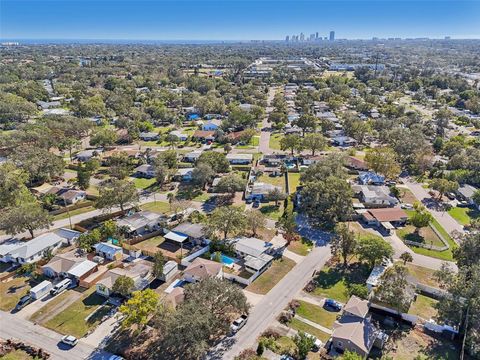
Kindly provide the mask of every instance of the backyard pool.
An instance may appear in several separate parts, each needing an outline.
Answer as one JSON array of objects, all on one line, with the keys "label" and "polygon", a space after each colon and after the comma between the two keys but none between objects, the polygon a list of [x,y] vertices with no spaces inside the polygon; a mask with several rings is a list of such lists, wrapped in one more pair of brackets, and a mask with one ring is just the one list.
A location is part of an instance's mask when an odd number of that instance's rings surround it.
[{"label": "backyard pool", "polygon": [[[221,254],[221,262],[225,265],[227,266],[231,266],[239,260],[236,259],[223,254]],[[216,254],[212,254],[211,260],[212,259],[214,259],[215,255]]]}]

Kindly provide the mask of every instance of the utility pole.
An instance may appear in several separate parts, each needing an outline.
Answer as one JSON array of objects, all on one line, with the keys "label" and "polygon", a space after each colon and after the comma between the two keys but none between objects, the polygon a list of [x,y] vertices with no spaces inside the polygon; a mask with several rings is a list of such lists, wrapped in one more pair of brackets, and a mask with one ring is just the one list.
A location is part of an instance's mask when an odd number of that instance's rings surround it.
[{"label": "utility pole", "polygon": [[71,231],[73,229],[72,224],[70,212],[68,206],[67,206],[65,197],[63,198],[64,202],[64,205],[67,210],[68,215],[69,219],[70,227]]}]

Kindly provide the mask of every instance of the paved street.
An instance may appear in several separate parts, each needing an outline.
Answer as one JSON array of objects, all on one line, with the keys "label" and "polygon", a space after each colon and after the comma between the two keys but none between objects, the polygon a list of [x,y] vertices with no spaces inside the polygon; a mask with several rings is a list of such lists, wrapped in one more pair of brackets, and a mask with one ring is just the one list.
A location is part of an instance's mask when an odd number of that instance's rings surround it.
[{"label": "paved street", "polygon": [[270,105],[274,97],[276,92],[276,88],[270,86],[267,101],[267,105],[265,118],[263,119],[261,127],[262,127],[259,143],[259,151],[264,154],[268,154],[273,153],[269,146],[270,136],[270,131],[265,129],[269,129],[270,125],[268,122],[268,117],[273,109]]},{"label": "paved street", "polygon": [[[464,231],[462,226],[452,217],[448,213],[444,211],[439,211],[429,207],[429,210],[433,216],[442,226],[446,231],[450,234],[455,230],[463,233]],[[428,193],[428,190],[423,188],[421,184],[415,182],[410,179],[405,179],[405,184],[418,200],[421,201],[425,199],[431,199],[431,197]]]},{"label": "paved street", "polygon": [[[232,338],[227,338],[216,347],[214,351],[207,356],[208,359],[232,359],[243,350],[253,346],[258,336],[267,329],[279,314],[288,304],[303,288],[311,278],[314,271],[322,268],[331,255],[329,246],[323,246],[321,247],[316,247],[302,262],[298,264],[252,309],[247,324]],[[232,345],[227,351],[224,350]]]},{"label": "paved street", "polygon": [[15,339],[20,340],[35,347],[42,348],[51,354],[51,359],[56,360],[82,360],[86,359],[99,360],[107,360],[111,354],[101,350],[96,350],[94,346],[89,345],[80,340],[78,344],[72,348],[63,344],[59,343],[62,335],[50,330],[13,315],[0,311],[0,338],[7,339]]}]

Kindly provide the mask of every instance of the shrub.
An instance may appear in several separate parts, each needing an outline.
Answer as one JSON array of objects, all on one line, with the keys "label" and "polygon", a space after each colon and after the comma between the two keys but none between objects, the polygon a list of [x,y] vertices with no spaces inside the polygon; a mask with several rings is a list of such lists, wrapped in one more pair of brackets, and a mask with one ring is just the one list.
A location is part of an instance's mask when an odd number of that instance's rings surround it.
[{"label": "shrub", "polygon": [[257,355],[260,356],[263,354],[264,350],[264,346],[263,342],[259,342],[256,352]]}]

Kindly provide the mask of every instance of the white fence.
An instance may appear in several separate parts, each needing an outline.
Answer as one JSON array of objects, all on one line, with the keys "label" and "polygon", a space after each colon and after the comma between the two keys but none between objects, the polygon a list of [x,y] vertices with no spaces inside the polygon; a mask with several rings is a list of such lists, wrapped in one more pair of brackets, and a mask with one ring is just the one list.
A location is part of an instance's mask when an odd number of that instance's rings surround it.
[{"label": "white fence", "polygon": [[193,253],[186,257],[181,260],[181,265],[186,267],[196,258],[209,251],[210,248],[209,245],[208,245],[203,248]]}]

